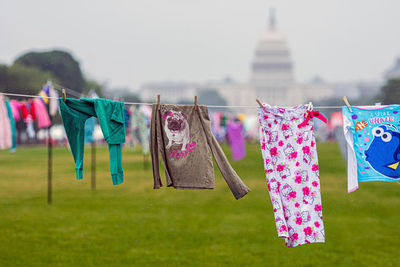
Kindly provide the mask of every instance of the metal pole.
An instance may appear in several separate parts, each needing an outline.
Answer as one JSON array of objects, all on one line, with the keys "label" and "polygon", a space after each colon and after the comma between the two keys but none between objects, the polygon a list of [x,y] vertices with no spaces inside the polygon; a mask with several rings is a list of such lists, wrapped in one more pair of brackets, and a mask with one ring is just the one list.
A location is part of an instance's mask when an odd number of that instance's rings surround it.
[{"label": "metal pole", "polygon": [[[47,146],[48,150],[48,189],[47,200],[48,204],[51,204],[52,202],[52,164],[53,162],[52,157],[53,159],[52,150],[52,142],[50,130],[51,129],[51,125],[47,128],[48,132],[48,142]],[[52,117],[49,113],[50,122],[52,123]],[[48,104],[47,109],[49,112],[49,106]]]},{"label": "metal pole", "polygon": [[52,144],[52,140],[50,131],[52,126],[53,120],[51,119],[53,119],[50,113],[50,104],[49,102],[46,106],[46,107],[50,121],[50,126],[47,128],[48,132],[47,140],[48,156],[48,183],[47,202],[49,205],[52,204],[52,167],[53,161]]},{"label": "metal pole", "polygon": [[91,144],[91,189],[94,190],[96,189],[96,146],[94,140]]},{"label": "metal pole", "polygon": [[48,197],[47,201],[49,205],[50,204],[52,203],[52,146],[50,134],[50,128],[48,128],[48,149]]}]

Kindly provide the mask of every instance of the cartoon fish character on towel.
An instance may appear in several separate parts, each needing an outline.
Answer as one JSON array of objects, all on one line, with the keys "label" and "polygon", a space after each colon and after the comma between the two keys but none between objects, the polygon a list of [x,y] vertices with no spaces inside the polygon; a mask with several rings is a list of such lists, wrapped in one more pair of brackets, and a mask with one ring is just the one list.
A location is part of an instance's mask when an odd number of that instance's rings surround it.
[{"label": "cartoon fish character on towel", "polygon": [[382,125],[372,129],[372,134],[374,138],[369,147],[364,153],[366,157],[365,159],[371,166],[374,170],[381,174],[393,179],[400,179],[400,134],[397,129],[395,125]]}]

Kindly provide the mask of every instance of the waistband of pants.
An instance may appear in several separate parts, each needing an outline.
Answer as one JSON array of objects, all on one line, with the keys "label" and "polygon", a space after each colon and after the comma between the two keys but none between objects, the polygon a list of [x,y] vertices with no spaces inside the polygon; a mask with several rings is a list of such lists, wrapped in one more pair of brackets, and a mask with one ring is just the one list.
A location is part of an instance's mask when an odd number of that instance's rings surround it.
[{"label": "waistband of pants", "polygon": [[[304,118],[307,111],[308,105],[302,105],[288,108],[284,108],[275,106],[268,106],[264,105],[264,108],[259,107],[257,108],[259,113],[265,116],[266,115],[270,115],[274,117],[281,117],[286,119],[289,120],[293,118],[297,119]],[[311,109],[312,111],[312,106]]]}]

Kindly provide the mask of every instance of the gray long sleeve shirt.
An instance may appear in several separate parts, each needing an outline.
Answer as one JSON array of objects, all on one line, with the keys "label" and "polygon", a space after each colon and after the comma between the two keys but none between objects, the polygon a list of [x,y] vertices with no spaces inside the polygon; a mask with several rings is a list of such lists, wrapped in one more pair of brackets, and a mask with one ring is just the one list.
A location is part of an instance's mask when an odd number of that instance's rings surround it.
[{"label": "gray long sleeve shirt", "polygon": [[157,108],[157,104],[153,104],[152,109],[151,131],[150,142],[150,149],[152,160],[154,183],[154,189],[159,189],[162,185],[159,167],[159,151],[160,153],[165,170],[166,182],[167,186],[171,186],[177,189],[214,189],[214,171],[211,153],[214,157],[215,161],[225,180],[236,199],[240,199],[250,191],[230,165],[225,155],[211,131],[207,106],[198,106],[196,111],[193,106],[169,105],[161,105],[160,111]]}]

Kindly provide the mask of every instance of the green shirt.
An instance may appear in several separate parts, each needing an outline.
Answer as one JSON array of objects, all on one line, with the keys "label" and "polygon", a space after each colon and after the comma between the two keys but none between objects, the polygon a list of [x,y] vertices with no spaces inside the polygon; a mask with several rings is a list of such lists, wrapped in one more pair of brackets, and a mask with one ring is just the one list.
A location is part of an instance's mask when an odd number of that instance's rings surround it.
[{"label": "green shirt", "polygon": [[73,99],[67,98],[65,103],[61,97],[59,103],[61,116],[74,159],[77,179],[82,179],[83,161],[84,149],[85,121],[91,117],[97,117],[104,137],[109,146],[110,169],[114,186],[124,181],[124,176],[122,167],[121,152],[121,144],[125,142],[125,131],[123,113],[123,103],[106,99],[91,99],[87,98],[79,99]]}]

